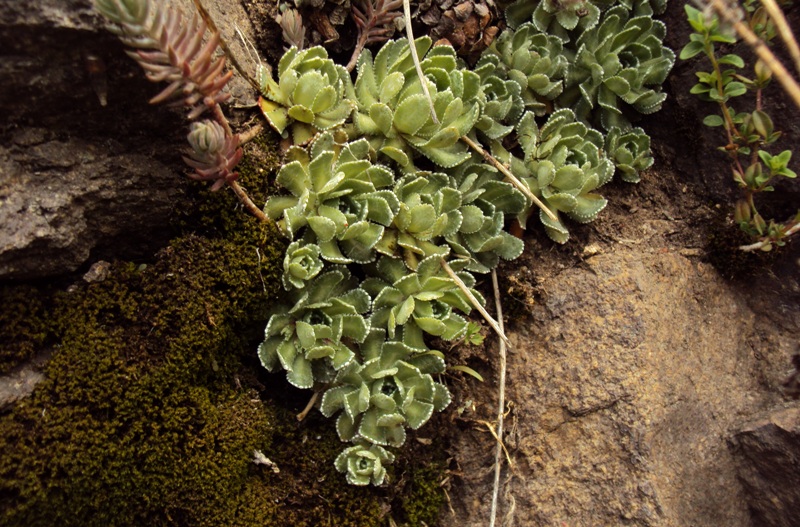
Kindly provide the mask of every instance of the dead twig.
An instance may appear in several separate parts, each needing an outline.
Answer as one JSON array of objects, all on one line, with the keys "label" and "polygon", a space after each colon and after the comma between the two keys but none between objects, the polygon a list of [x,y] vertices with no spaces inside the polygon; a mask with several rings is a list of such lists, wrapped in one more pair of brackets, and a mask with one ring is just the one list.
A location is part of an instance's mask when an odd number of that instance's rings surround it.
[{"label": "dead twig", "polygon": [[237,181],[232,181],[227,183],[233,190],[236,195],[248,211],[262,222],[271,223],[272,221],[262,210],[255,205],[246,192],[238,183]]},{"label": "dead twig", "polygon": [[[505,400],[506,364],[506,349],[505,342],[501,339],[499,343],[500,358],[499,373],[498,402],[497,429],[496,436],[498,440],[495,452],[494,471],[494,478],[490,517],[490,527],[495,527],[500,483],[501,461],[500,463],[501,450],[506,450],[502,440],[503,435]],[[494,268],[491,273],[497,317],[501,331],[504,330],[502,307],[496,270]],[[506,451],[506,455],[511,466],[510,457]]]},{"label": "dead twig", "polygon": [[[258,84],[255,79],[245,72],[243,67],[239,63],[235,56],[232,52],[224,39],[223,40],[220,35],[219,44],[228,59],[241,76],[246,79],[249,84],[258,92],[259,88]],[[212,33],[217,33],[221,35],[213,19],[205,8],[200,0],[193,0],[193,1],[198,12],[205,23]]]},{"label": "dead twig", "polygon": [[476,308],[491,327],[510,349],[511,345],[510,342],[498,323],[486,310],[480,303],[463,281],[452,269],[443,257],[440,261],[443,268],[461,290],[465,294],[472,305]]},{"label": "dead twig", "polygon": [[[773,240],[767,239],[748,245],[743,245],[739,247],[739,250],[746,252],[750,252],[761,249],[764,247],[773,243]],[[798,222],[784,232],[783,238],[786,238],[800,231],[800,222]]]},{"label": "dead twig", "polygon": [[517,178],[513,174],[509,169],[472,139],[465,135],[460,138],[464,142],[479,154],[505,176],[508,181],[521,192],[546,214],[549,218],[555,222],[559,221],[553,212],[540,200],[532,193],[528,187]]},{"label": "dead twig", "polygon": [[311,410],[316,402],[319,396],[319,392],[315,391],[308,402],[305,407],[296,417],[298,421],[304,420],[307,415]]},{"label": "dead twig", "polygon": [[762,4],[773,21],[793,60],[799,75],[800,73],[800,49],[792,31],[788,24],[783,12],[774,0],[761,0]]},{"label": "dead twig", "polygon": [[419,57],[416,48],[411,23],[410,0],[403,0],[404,13],[407,37],[412,57],[417,74],[420,80],[423,92],[429,103],[432,119],[434,123],[439,124],[436,114],[433,101],[429,91],[426,78],[422,70]]},{"label": "dead twig", "polygon": [[359,36],[351,58],[346,67],[347,71],[352,71],[356,65],[363,49],[367,44],[383,42],[389,39],[393,29],[385,27],[398,17],[403,16],[398,10],[402,5],[402,0],[362,0],[352,2],[351,13],[352,17],[359,31]]},{"label": "dead twig", "polygon": [[240,144],[244,144],[254,139],[263,129],[263,123],[257,123],[247,130],[239,134]]},{"label": "dead twig", "polygon": [[742,39],[746,42],[773,73],[786,92],[792,99],[797,107],[800,108],[800,86],[791,76],[783,65],[775,56],[765,43],[743,22],[739,18],[736,13],[727,6],[723,0],[709,0],[709,4],[725,22],[731,26]]}]

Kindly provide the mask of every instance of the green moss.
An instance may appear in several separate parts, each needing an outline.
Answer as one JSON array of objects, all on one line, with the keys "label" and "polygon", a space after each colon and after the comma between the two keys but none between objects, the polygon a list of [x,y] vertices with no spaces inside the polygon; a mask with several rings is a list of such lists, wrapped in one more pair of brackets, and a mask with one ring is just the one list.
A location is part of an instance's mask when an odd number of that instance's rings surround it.
[{"label": "green moss", "polygon": [[146,271],[137,272],[124,265],[117,266],[108,280],[57,297],[53,320],[61,341],[47,369],[47,380],[38,386],[32,398],[18,404],[0,423],[0,523],[7,525],[231,525],[248,477],[253,450],[269,443],[271,418],[255,394],[234,389],[232,380],[244,357],[252,352],[252,332],[247,329],[263,323],[270,296],[276,293],[279,249],[255,242],[264,257],[260,259],[227,240],[211,240],[190,236],[175,241]]},{"label": "green moss", "polygon": [[42,346],[48,334],[49,325],[48,320],[44,317],[45,307],[40,294],[33,288],[29,286],[7,287],[0,287],[0,316],[0,373],[7,372],[20,363],[30,358],[38,347]]},{"label": "green moss", "polygon": [[445,465],[442,461],[412,469],[409,480],[410,496],[402,501],[402,509],[408,526],[419,527],[425,525],[432,526],[436,524],[441,509],[445,502],[446,497],[442,482],[445,471]]},{"label": "green moss", "polygon": [[[175,240],[148,266],[117,263],[106,280],[54,295],[32,289],[2,293],[16,313],[3,309],[1,335],[15,346],[14,361],[26,358],[47,343],[55,347],[45,378],[31,396],[0,417],[0,525],[15,526],[266,526],[385,526],[391,508],[399,513],[403,495],[387,498],[387,489],[351,487],[335,469],[332,462],[344,446],[336,435],[333,422],[314,412],[300,424],[294,415],[308,393],[287,401],[288,384],[280,375],[268,376],[256,359],[255,348],[262,337],[270,306],[279,294],[284,241],[273,228],[246,215],[232,193],[200,191],[194,198],[201,213],[178,218],[185,235]],[[242,183],[262,202],[266,175],[257,171],[270,155],[262,153],[243,164]],[[279,465],[280,473],[250,462],[257,448]],[[431,502],[419,501],[414,518],[436,518],[422,512]],[[267,177],[276,167],[266,166]]]},{"label": "green moss", "polygon": [[[333,461],[345,445],[338,438],[330,420],[323,418],[318,412],[312,412],[302,423],[296,420],[295,413],[284,406],[276,406],[277,417],[273,433],[272,450],[264,453],[278,464],[280,472],[276,474],[267,469],[263,471],[259,480],[252,484],[259,489],[258,494],[272,497],[272,509],[268,512],[266,525],[277,527],[368,527],[384,525],[389,506],[385,490],[373,487],[358,487],[347,485],[342,476],[335,469]],[[286,391],[285,382],[281,380],[281,391]]]}]

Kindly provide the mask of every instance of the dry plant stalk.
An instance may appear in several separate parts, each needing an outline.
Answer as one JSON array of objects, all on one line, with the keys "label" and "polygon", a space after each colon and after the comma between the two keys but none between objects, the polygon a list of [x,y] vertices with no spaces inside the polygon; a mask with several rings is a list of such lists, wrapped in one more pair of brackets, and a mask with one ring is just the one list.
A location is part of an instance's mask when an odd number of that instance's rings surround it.
[{"label": "dry plant stalk", "polygon": [[463,281],[452,269],[443,257],[440,261],[442,267],[459,288],[467,297],[470,302],[479,312],[496,333],[505,343],[510,348],[511,346],[510,342],[501,328],[500,324],[491,316],[475,297]]},{"label": "dry plant stalk", "polygon": [[795,64],[798,74],[800,74],[800,49],[792,31],[788,24],[783,12],[774,0],[761,0],[762,4],[773,21]]},{"label": "dry plant stalk", "polygon": [[[763,240],[752,244],[739,246],[739,250],[746,252],[750,252],[762,249],[764,247],[771,242],[768,240]],[[786,230],[784,234],[784,238],[787,238],[800,231],[800,223],[795,223],[793,226]]]},{"label": "dry plant stalk", "polygon": [[479,154],[505,176],[508,181],[521,192],[546,214],[553,221],[558,222],[559,220],[551,210],[531,192],[529,188],[517,178],[513,174],[509,169],[478,144],[467,136],[462,136],[461,139],[464,142]]},{"label": "dry plant stalk", "polygon": [[[245,71],[238,61],[225,40],[220,37],[219,40],[219,44],[227,58],[242,77],[245,78],[254,90],[258,91],[258,85],[254,78]],[[212,18],[201,2],[201,0],[193,0],[195,6],[201,17],[212,33],[221,34]]]},{"label": "dry plant stalk", "polygon": [[737,33],[754,51],[774,74],[786,92],[792,99],[797,107],[800,108],[800,85],[791,76],[783,65],[775,56],[765,43],[743,22],[739,18],[734,11],[729,8],[723,0],[709,0],[709,4],[725,22],[731,26]]},{"label": "dry plant stalk", "polygon": [[423,92],[429,103],[432,121],[437,124],[439,123],[435,110],[433,101],[429,91],[426,78],[422,70],[418,54],[416,48],[413,34],[410,7],[410,0],[403,0],[405,22],[407,38],[409,43],[409,47],[418,77],[419,77]]},{"label": "dry plant stalk", "polygon": [[[502,441],[503,436],[505,401],[506,365],[506,348],[505,343],[502,339],[499,341],[500,361],[500,375],[498,391],[498,405],[497,428],[496,432],[497,442],[495,453],[494,470],[494,478],[490,518],[490,527],[494,527],[496,522],[498,498],[499,494],[501,465],[500,461],[501,455],[501,450],[505,450],[509,461],[509,466],[511,463],[510,457]],[[496,270],[494,268],[491,273],[494,293],[497,317],[501,331],[504,331],[502,307]]]}]

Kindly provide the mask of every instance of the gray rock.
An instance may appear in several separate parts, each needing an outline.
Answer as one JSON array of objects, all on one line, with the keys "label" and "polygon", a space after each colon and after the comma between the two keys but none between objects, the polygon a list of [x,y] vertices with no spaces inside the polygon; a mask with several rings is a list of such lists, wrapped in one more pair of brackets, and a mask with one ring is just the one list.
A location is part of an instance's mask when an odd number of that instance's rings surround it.
[{"label": "gray rock", "polygon": [[[187,124],[182,110],[148,106],[147,101],[161,89],[146,80],[137,65],[125,55],[121,43],[105,30],[103,20],[94,13],[90,0],[45,0],[38,2],[0,2],[0,47],[4,54],[0,67],[4,87],[0,92],[0,110],[5,118],[0,130],[0,218],[0,279],[31,279],[75,272],[94,258],[136,258],[149,257],[170,238],[170,218],[187,187],[186,169],[179,155],[186,149]],[[255,71],[254,57],[246,53],[233,27],[237,27],[246,35],[252,35],[250,24],[239,2],[204,2],[247,71]],[[230,83],[235,106],[253,105],[253,92],[241,77]],[[192,0],[180,0],[185,13],[192,13]]]},{"label": "gray rock", "polygon": [[748,503],[753,516],[753,522],[756,527],[800,527],[800,406],[773,411],[767,416],[746,426],[732,438],[731,444],[733,451],[739,459],[739,476],[746,490]]},{"label": "gray rock", "polygon": [[37,384],[45,379],[43,371],[45,365],[50,358],[53,350],[44,350],[38,354],[32,359],[26,363],[15,368],[6,374],[0,376],[0,411],[6,410],[19,400],[28,397],[33,391]]}]

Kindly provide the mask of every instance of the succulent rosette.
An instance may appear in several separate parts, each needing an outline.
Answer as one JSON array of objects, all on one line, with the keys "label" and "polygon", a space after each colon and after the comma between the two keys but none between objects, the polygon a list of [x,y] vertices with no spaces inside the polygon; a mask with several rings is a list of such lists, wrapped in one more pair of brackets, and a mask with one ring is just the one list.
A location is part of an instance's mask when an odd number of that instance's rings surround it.
[{"label": "succulent rosette", "polygon": [[578,118],[607,130],[616,127],[623,129],[631,128],[628,114],[633,111],[643,114],[649,114],[659,110],[667,95],[660,90],[675,61],[675,53],[662,44],[667,31],[664,24],[645,15],[632,17],[628,9],[621,5],[612,8],[603,14],[602,22],[596,27],[583,33],[577,41],[573,64],[566,78],[564,93],[557,99],[560,107],[573,109]]},{"label": "succulent rosette", "polygon": [[334,463],[337,471],[346,473],[347,482],[352,485],[363,486],[371,484],[377,486],[383,485],[386,477],[386,466],[394,462],[394,455],[378,445],[362,442],[356,445],[345,449],[336,459]]},{"label": "succulent rosette", "polygon": [[289,296],[294,303],[291,307],[279,306],[269,320],[265,332],[265,339],[259,347],[258,354],[263,366],[271,372],[280,367],[286,371],[288,382],[299,388],[311,388],[315,382],[330,382],[337,371],[348,365],[356,356],[348,343],[364,342],[369,329],[369,323],[363,316],[370,308],[371,301],[369,295],[359,287],[357,282],[344,267],[336,267],[318,276],[301,289],[292,291]]},{"label": "succulent rosette", "polygon": [[555,36],[565,42],[569,42],[575,34],[579,34],[596,26],[600,17],[600,13],[609,2],[605,1],[577,0],[517,0],[506,9],[506,18],[510,27],[515,28],[526,22],[531,21],[539,32]]},{"label": "succulent rosette", "polygon": [[280,228],[293,239],[300,238],[319,247],[321,258],[327,262],[342,264],[354,262],[365,263],[376,258],[376,245],[382,240],[385,228],[393,222],[401,204],[391,191],[381,190],[394,182],[393,173],[383,166],[373,165],[370,159],[370,146],[364,139],[343,144],[337,143],[332,133],[324,133],[313,143],[310,154],[300,147],[291,149],[277,177],[277,183],[287,189],[290,194],[270,197],[265,206],[266,215],[277,221]]},{"label": "succulent rosette", "polygon": [[[549,236],[556,242],[565,243],[569,237],[569,232],[563,221],[562,214],[582,223],[593,221],[606,205],[607,200],[594,191],[612,179],[615,164],[603,154],[603,135],[579,121],[571,110],[563,109],[553,113],[542,127],[538,126],[532,113],[525,113],[517,129],[525,156],[523,160],[507,156],[514,172],[547,206],[557,216],[555,221],[540,210],[539,216]],[[528,211],[520,214],[520,222],[524,224],[527,219]]]},{"label": "succulent rosette", "polygon": [[[449,340],[457,339],[465,333],[467,321],[453,310],[456,309],[467,315],[473,307],[465,294],[450,275],[442,268],[442,255],[433,255],[422,260],[412,273],[401,260],[383,257],[377,263],[372,276],[364,280],[362,286],[373,299],[372,327],[386,329],[390,338],[401,338],[404,343],[415,349],[426,350],[423,333]],[[469,273],[463,270],[470,260],[457,258],[449,263],[450,267],[467,286],[473,288],[476,279]],[[483,297],[475,290],[470,291],[483,304]]]},{"label": "succulent rosette", "polygon": [[308,244],[298,241],[290,244],[286,251],[284,259],[284,272],[282,276],[282,283],[285,289],[289,290],[293,288],[300,289],[306,285],[306,282],[317,276],[323,268],[323,263],[320,257],[320,250],[318,246],[314,244]]},{"label": "succulent rosette", "polygon": [[463,169],[453,174],[462,197],[459,211],[462,218],[458,230],[448,234],[445,238],[455,257],[467,258],[466,271],[485,273],[496,267],[501,259],[512,260],[518,257],[525,247],[522,240],[511,235],[505,229],[505,219],[519,215],[526,207],[526,197],[509,183],[501,180],[496,168],[481,163],[463,164]]},{"label": "succulent rosette", "polygon": [[445,367],[443,359],[434,351],[419,352],[400,342],[386,339],[386,331],[374,328],[359,349],[363,362],[353,362],[339,372],[331,387],[324,393],[320,408],[322,413],[329,417],[342,410],[337,420],[337,430],[342,440],[347,441],[365,440],[373,444],[385,446],[401,446],[406,440],[405,426],[417,429],[430,419],[433,412],[443,410],[450,403],[450,396],[445,386],[433,380],[432,375],[443,372]]},{"label": "succulent rosette", "polygon": [[445,168],[456,166],[470,157],[467,148],[459,139],[470,131],[480,115],[481,102],[480,80],[477,74],[460,67],[454,49],[449,46],[433,46],[430,37],[422,37],[415,40],[414,45],[421,60],[420,64],[433,105],[434,120],[429,101],[414,67],[410,47],[406,39],[387,42],[374,58],[369,50],[364,50],[358,62],[358,73],[353,94],[357,107],[354,117],[355,131],[366,136],[375,150],[393,160],[406,172],[414,172],[413,158],[420,154],[439,166]]},{"label": "succulent rosette", "polygon": [[299,50],[294,46],[283,55],[278,65],[278,78],[277,82],[268,74],[265,68],[260,67],[257,75],[262,97],[258,100],[260,107],[271,126],[285,137],[290,129],[295,144],[300,144],[309,140],[318,132],[328,130],[343,124],[353,111],[354,106],[352,101],[344,96],[351,86],[350,76],[345,69],[328,58],[327,51],[319,45],[305,50]]},{"label": "succulent rosette", "polygon": [[[485,52],[476,66],[476,71],[482,78],[487,100],[503,100],[505,92],[512,92],[500,82],[507,79],[519,85],[523,108],[512,104],[502,122],[513,125],[517,123],[524,109],[541,116],[552,110],[553,102],[563,91],[563,81],[567,73],[569,65],[563,50],[563,42],[557,37],[540,32],[529,22],[516,29],[504,31]],[[495,113],[487,101],[487,108],[484,113]]]},{"label": "succulent rosette", "polygon": [[623,181],[634,183],[640,182],[641,172],[651,167],[654,161],[650,147],[650,138],[642,129],[638,127],[628,131],[623,131],[618,128],[612,128],[606,136],[604,150],[614,163],[619,174]]}]

